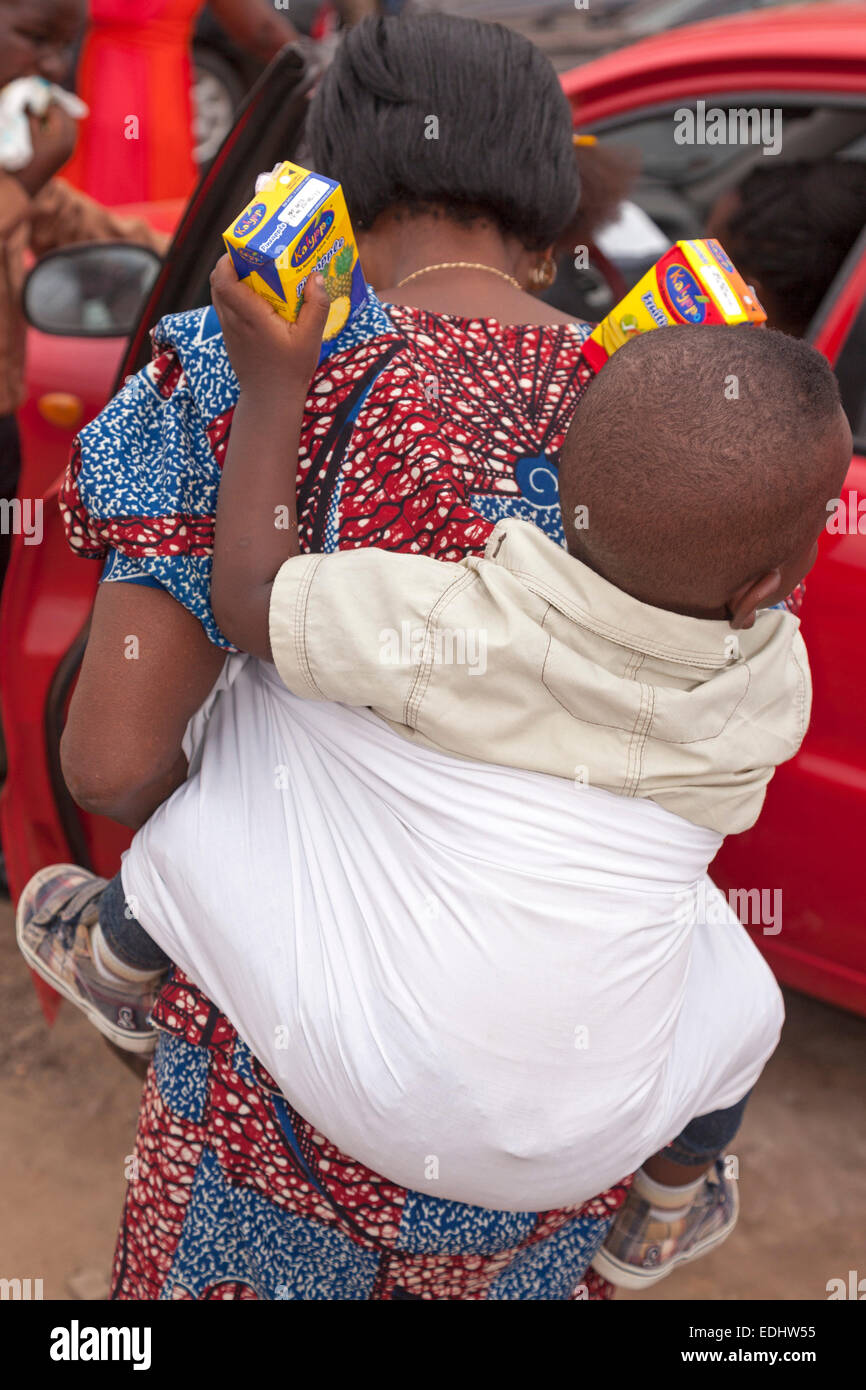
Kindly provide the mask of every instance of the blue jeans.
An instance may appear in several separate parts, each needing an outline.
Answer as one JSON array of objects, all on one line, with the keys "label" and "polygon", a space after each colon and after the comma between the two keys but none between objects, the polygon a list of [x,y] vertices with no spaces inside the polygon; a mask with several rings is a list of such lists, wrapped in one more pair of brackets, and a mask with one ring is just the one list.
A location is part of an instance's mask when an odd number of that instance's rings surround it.
[{"label": "blue jeans", "polygon": [[740,1128],[745,1107],[751,1091],[733,1106],[698,1117],[691,1121],[674,1141],[661,1151],[661,1155],[675,1163],[686,1166],[696,1166],[702,1163],[708,1163],[718,1156],[724,1153]]},{"label": "blue jeans", "polygon": [[[167,969],[171,963],[170,959],[149,937],[127,906],[119,873],[108,884],[101,899],[99,920],[104,938],[110,950],[128,965],[136,969],[157,971]],[[726,1109],[713,1112],[692,1120],[672,1143],[662,1151],[663,1156],[680,1165],[695,1166],[703,1162],[709,1163],[726,1149],[739,1129],[748,1094],[736,1104]]]}]

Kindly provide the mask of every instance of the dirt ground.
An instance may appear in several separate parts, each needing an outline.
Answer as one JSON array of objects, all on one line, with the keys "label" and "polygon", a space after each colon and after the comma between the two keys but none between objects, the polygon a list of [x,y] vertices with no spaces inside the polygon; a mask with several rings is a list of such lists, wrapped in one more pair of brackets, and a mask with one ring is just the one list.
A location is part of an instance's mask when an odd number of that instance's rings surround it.
[{"label": "dirt ground", "polygon": [[[741,1218],[736,1233],[723,1248],[644,1293],[619,1297],[692,1300],[824,1300],[828,1280],[866,1271],[866,1021],[791,994],[784,1040],[760,1082],[734,1149],[740,1162]],[[140,1083],[111,1053],[94,1030],[70,1007],[64,1005],[54,1029],[46,1029],[27,971],[15,947],[11,908],[2,902],[0,916],[0,1278],[42,1278],[44,1298],[104,1298],[123,1190],[125,1157],[132,1151]]]}]

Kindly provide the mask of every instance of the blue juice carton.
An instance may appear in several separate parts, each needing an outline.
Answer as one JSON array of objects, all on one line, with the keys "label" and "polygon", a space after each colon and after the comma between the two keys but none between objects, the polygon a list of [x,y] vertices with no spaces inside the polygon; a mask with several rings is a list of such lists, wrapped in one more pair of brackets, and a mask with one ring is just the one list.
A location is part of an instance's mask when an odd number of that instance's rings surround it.
[{"label": "blue juice carton", "polygon": [[331,304],[323,338],[333,340],[368,293],[343,194],[339,183],[287,161],[275,168],[223,237],[237,274],[289,321],[297,319],[307,278],[316,271],[322,273]]}]

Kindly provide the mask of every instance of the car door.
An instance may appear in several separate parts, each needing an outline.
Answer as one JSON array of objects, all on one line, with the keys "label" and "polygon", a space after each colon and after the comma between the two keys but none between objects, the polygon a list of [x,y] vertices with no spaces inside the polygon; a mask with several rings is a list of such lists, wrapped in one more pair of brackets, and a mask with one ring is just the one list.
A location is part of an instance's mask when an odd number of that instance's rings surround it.
[{"label": "car door", "polygon": [[[636,158],[638,166],[636,185],[629,195],[672,241],[700,236],[708,212],[720,195],[740,182],[754,165],[777,159],[840,157],[866,160],[866,90],[856,99],[834,93],[758,90],[738,86],[720,89],[710,95],[635,106],[601,122],[580,122],[580,129],[595,133],[601,143],[627,150]],[[698,138],[708,109],[729,112],[757,110],[765,113],[765,125],[750,120],[734,128],[756,135],[756,143],[710,143]],[[771,150],[777,136],[781,153],[764,155],[764,148]],[[632,267],[632,284],[644,268]],[[698,103],[704,102],[704,116]]]},{"label": "car door", "polygon": [[854,439],[854,454],[838,507],[831,511],[817,563],[807,581],[802,626],[812,669],[814,693],[811,725],[799,756],[776,772],[761,818],[753,829],[726,842],[713,871],[724,888],[779,887],[782,891],[782,930],[769,936],[758,926],[755,936],[780,978],[790,985],[858,1012],[866,1013],[866,897],[863,890],[863,833],[866,826],[866,721],[862,715],[866,681],[866,229],[835,279],[811,327],[809,338],[834,366]]},{"label": "car door", "polygon": [[[114,874],[130,833],[112,822],[80,812],[70,798],[60,771],[59,741],[70,696],[86,642],[88,620],[101,569],[100,563],[75,557],[66,544],[57,506],[60,477],[42,492],[43,536],[40,545],[27,546],[16,536],[0,617],[0,701],[7,751],[7,774],[0,803],[0,826],[10,887],[16,896],[30,875],[46,863],[71,859],[104,875]],[[225,143],[193,195],[154,287],[128,340],[113,389],[150,358],[149,330],[160,317],[209,302],[209,274],[222,249],[221,233],[250,196],[255,174],[296,153],[313,76],[298,51],[289,47],[276,57],[249,95]]]},{"label": "car door", "polygon": [[[855,529],[823,536],[818,562],[808,581],[802,625],[814,676],[813,722],[799,757],[775,773],[761,818],[750,832],[727,840],[712,869],[724,889],[741,891],[740,903],[758,902],[752,890],[781,890],[782,930],[749,923],[757,942],[783,982],[841,1006],[866,1014],[866,901],[859,881],[862,828],[866,823],[866,727],[860,711],[866,666],[863,636],[866,625],[866,504],[860,532],[857,501],[866,498],[866,423],[863,406],[866,383],[866,249],[861,238],[837,276],[812,324],[810,338],[836,368],[855,438],[855,453],[844,491],[845,518],[855,517]],[[677,112],[697,109],[697,97],[644,103],[637,92],[618,115],[595,122],[581,119],[579,128],[595,132],[602,141],[637,151],[640,172],[632,198],[672,240],[700,235],[705,215],[717,197],[765,157],[758,146],[678,144],[674,137]],[[723,109],[770,106],[781,108],[785,157],[841,156],[866,160],[866,93],[853,97],[832,92],[760,91],[731,85],[707,94],[707,103]],[[620,269],[632,283],[645,267],[622,262]]]}]

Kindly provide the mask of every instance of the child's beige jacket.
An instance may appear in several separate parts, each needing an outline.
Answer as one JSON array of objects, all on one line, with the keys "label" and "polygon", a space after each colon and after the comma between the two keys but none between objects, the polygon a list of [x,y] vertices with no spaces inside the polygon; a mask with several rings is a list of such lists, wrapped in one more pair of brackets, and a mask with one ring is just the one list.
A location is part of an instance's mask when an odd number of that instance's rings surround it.
[{"label": "child's beige jacket", "polygon": [[693,619],[646,605],[617,589],[526,522],[511,519],[496,526],[483,555],[456,564],[369,548],[289,559],[274,581],[270,610],[270,638],[276,668],[287,687],[299,696],[371,708],[400,734],[453,754],[588,783],[623,796],[648,798],[694,823],[725,834],[745,830],[757,820],[772,770],[797,752],[808,725],[812,686],[798,620],[782,610],[765,610],[749,631],[734,632],[726,622]]}]

